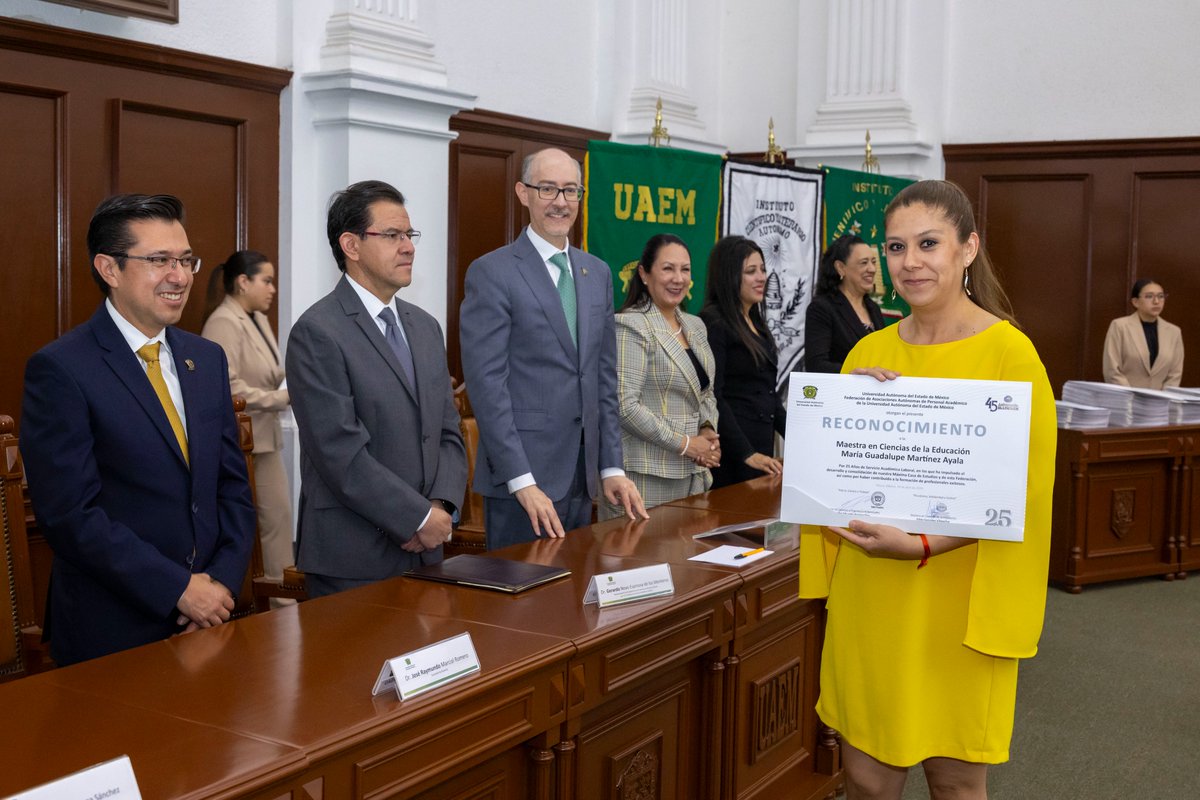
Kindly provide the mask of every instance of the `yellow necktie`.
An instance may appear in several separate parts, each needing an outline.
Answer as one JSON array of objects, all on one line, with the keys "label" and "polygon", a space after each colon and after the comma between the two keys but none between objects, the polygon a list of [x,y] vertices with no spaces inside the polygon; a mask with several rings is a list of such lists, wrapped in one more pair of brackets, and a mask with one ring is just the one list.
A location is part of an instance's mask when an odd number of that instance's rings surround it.
[{"label": "yellow necktie", "polygon": [[190,463],[186,435],[175,405],[170,395],[161,371],[159,359],[159,351],[160,343],[154,342],[145,345],[137,350],[137,354],[147,364],[147,376],[165,412],[171,427],[177,439],[186,462]]}]

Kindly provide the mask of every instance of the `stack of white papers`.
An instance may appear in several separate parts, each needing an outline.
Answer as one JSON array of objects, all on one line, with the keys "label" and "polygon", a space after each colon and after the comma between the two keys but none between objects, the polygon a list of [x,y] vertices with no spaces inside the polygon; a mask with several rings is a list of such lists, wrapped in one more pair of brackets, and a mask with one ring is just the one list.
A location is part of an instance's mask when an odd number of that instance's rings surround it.
[{"label": "stack of white papers", "polygon": [[1083,381],[1068,381],[1063,388],[1063,401],[1105,408],[1110,411],[1109,424],[1114,427],[1150,426],[1167,425],[1171,423],[1171,395],[1164,391],[1128,387],[1114,384]]},{"label": "stack of white papers", "polygon": [[1200,389],[1192,388],[1173,387],[1163,391],[1170,396],[1170,424],[1191,425],[1200,424]]},{"label": "stack of white papers", "polygon": [[1109,425],[1116,427],[1127,427],[1132,425],[1134,396],[1132,390],[1128,387],[1099,382],[1081,381],[1069,381],[1064,384],[1062,392],[1062,401],[1107,409],[1110,413]]},{"label": "stack of white papers", "polygon": [[1059,428],[1080,430],[1087,429],[1097,429],[1109,427],[1110,412],[1107,408],[1063,401],[1056,401],[1056,409]]}]

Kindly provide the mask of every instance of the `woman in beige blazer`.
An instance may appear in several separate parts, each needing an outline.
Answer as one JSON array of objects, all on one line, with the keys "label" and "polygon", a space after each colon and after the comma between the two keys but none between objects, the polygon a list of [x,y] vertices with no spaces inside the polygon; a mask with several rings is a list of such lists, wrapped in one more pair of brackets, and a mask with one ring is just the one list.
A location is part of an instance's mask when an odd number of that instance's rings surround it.
[{"label": "woman in beige blazer", "polygon": [[[716,431],[717,409],[712,383],[715,362],[702,320],[679,309],[692,286],[689,250],[681,239],[668,233],[653,236],[645,247],[622,308],[616,316],[617,366],[624,469],[641,493],[646,508],[705,491],[712,482],[709,468],[720,464],[720,446]],[[599,515],[602,520],[626,515],[624,509],[601,500]]]},{"label": "woman in beige blazer", "polygon": [[273,331],[266,315],[276,294],[275,268],[263,254],[243,249],[232,254],[210,279],[210,285],[222,282],[226,297],[205,321],[201,336],[221,345],[227,355],[232,394],[243,396],[252,423],[254,442],[253,454],[258,520],[266,577],[280,579],[283,569],[294,563],[291,505],[286,474],[281,456],[282,434],[279,416],[289,405],[289,394],[284,385],[284,370]]},{"label": "woman in beige blazer", "polygon": [[1144,278],[1134,284],[1131,294],[1131,302],[1135,310],[1132,314],[1110,322],[1104,346],[1103,373],[1105,382],[1140,388],[1160,389],[1180,385],[1183,370],[1184,350],[1180,328],[1160,318],[1167,295],[1160,283]]}]

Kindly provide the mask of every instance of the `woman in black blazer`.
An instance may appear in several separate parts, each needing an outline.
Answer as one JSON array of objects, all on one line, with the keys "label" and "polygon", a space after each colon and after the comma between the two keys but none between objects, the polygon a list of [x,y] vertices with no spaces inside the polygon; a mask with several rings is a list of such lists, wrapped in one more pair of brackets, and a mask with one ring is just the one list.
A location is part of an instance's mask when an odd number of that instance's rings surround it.
[{"label": "woman in black blazer", "polygon": [[718,429],[722,454],[720,466],[712,469],[714,489],[767,474],[778,475],[782,473],[782,463],[773,457],[775,433],[785,434],[785,412],[776,390],[777,348],[766,324],[762,308],[767,276],[762,250],[752,240],[739,236],[727,236],[717,242],[709,255],[705,305],[700,315],[707,327],[709,344],[715,359],[714,390],[718,406]]},{"label": "woman in black blazer", "polygon": [[884,321],[880,308],[869,296],[873,291],[879,264],[875,250],[860,237],[848,234],[840,237],[826,251],[822,257],[817,280],[816,293],[807,310],[805,330],[805,369],[810,372],[840,373],[844,360],[856,343],[868,333],[883,328]]}]

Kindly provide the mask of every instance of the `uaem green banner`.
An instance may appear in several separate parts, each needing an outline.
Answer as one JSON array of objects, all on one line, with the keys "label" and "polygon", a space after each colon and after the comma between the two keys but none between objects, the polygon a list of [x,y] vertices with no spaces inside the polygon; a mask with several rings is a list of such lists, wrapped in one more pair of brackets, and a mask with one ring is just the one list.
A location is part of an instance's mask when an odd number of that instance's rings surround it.
[{"label": "uaem green banner", "polygon": [[872,296],[889,320],[896,320],[908,314],[909,308],[899,296],[892,300],[892,284],[886,268],[885,250],[884,212],[891,199],[913,180],[824,166],[826,176],[824,186],[824,240],[826,249],[836,238],[848,233],[858,235],[875,249],[881,269],[876,273],[876,289]]},{"label": "uaem green banner", "polygon": [[717,237],[722,157],[680,149],[590,141],[585,161],[586,194],[583,227],[583,249],[608,263],[613,274],[615,307],[619,308],[625,299],[630,279],[647,240],[657,233],[673,233],[687,243],[691,255],[693,286],[683,307],[694,313],[702,307],[708,254]]}]

